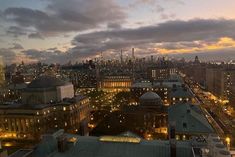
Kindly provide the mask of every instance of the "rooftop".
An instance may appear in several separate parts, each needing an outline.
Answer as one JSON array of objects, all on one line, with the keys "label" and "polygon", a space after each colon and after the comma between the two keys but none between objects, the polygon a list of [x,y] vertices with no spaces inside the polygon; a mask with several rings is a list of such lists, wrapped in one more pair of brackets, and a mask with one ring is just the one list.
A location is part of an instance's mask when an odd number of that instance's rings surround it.
[{"label": "rooftop", "polygon": [[194,96],[193,95],[187,88],[180,87],[177,87],[176,89],[171,91],[170,93],[170,97],[184,97],[182,98],[187,97],[189,98]]},{"label": "rooftop", "polygon": [[66,84],[67,83],[58,78],[52,76],[44,75],[42,76],[41,76],[32,81],[28,86],[28,88],[48,88],[53,87],[62,86]]},{"label": "rooftop", "polygon": [[210,133],[214,133],[214,130],[202,112],[199,106],[185,103],[178,103],[180,104],[173,105],[169,107],[168,112],[168,119],[169,123],[175,122],[176,126],[176,132],[187,133],[205,133],[209,134]]},{"label": "rooftop", "polygon": [[64,105],[62,106],[70,105],[74,103],[78,102],[82,100],[87,97],[82,95],[76,95],[72,98],[67,98],[62,101],[58,102],[55,102],[47,104],[28,105],[17,102],[6,102],[2,104],[0,104],[0,110],[9,109],[21,109],[26,110],[43,109],[49,107],[57,106]]},{"label": "rooftop", "polygon": [[137,82],[132,85],[132,88],[149,88],[160,87],[164,87],[171,88],[174,86],[172,85],[181,86],[182,84],[182,83],[177,81],[173,82],[175,81],[171,82],[167,81],[159,82],[153,82],[153,83],[149,81],[144,81],[140,82]]},{"label": "rooftop", "polygon": [[[170,157],[170,148],[169,141],[163,141],[157,140],[149,141],[137,138],[129,137],[110,137],[112,136],[104,137],[99,137],[83,136],[71,135],[71,134],[66,136],[70,139],[76,139],[74,143],[68,145],[69,148],[64,152],[58,152],[55,138],[48,138],[42,142],[38,146],[33,154],[33,157],[38,157],[47,156],[50,154],[51,157],[108,157],[112,156],[117,157],[147,157],[145,156],[152,157],[157,157],[155,156],[164,157]],[[177,157],[191,157],[191,152],[192,154],[190,143],[189,141],[181,141],[177,143]]]},{"label": "rooftop", "polygon": [[154,100],[158,99],[159,100],[160,99],[161,101],[161,97],[157,94],[154,92],[150,91],[145,93],[140,97],[140,100]]}]

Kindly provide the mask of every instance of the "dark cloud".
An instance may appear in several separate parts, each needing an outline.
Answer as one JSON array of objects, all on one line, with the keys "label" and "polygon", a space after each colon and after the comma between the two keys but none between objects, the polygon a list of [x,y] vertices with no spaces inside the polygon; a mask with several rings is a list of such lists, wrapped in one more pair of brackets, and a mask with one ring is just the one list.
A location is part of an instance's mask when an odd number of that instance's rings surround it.
[{"label": "dark cloud", "polygon": [[54,48],[50,48],[46,50],[48,51],[57,51],[57,48],[55,47]]},{"label": "dark cloud", "polygon": [[0,10],[0,21],[3,17],[3,12],[4,11]]},{"label": "dark cloud", "polygon": [[113,22],[119,22],[125,19],[126,15],[122,8],[113,1],[115,0],[91,0],[87,1],[81,0],[70,0],[69,2],[62,0],[48,0],[49,4],[46,11],[35,10],[27,8],[9,8],[4,11],[4,15],[7,20],[15,23],[22,27],[32,27],[44,35],[52,35],[55,33],[67,32],[72,31],[81,31],[96,28],[101,25],[106,23]]},{"label": "dark cloud", "polygon": [[53,62],[59,63],[63,63],[68,60],[66,58],[66,53],[64,53],[54,48],[53,48],[51,49],[50,49],[42,51],[34,49],[29,49],[21,52],[24,54],[24,55],[33,60],[37,60],[42,62],[51,63],[55,63]]},{"label": "dark cloud", "polygon": [[36,32],[37,33],[32,33],[28,35],[28,38],[35,39],[44,39],[44,38],[40,33]]},{"label": "dark cloud", "polygon": [[159,13],[163,13],[165,10],[165,9],[161,4],[159,1],[155,0],[134,0],[133,2],[129,4],[129,6],[130,8],[143,7],[143,5],[150,7],[150,10],[153,12]]},{"label": "dark cloud", "polygon": [[[34,59],[47,62],[58,62],[63,63],[70,60],[77,61],[97,56],[100,52],[104,52],[104,55],[109,56],[118,56],[121,49],[129,50],[126,52],[130,52],[132,47],[136,47],[136,53],[142,56],[152,54],[156,54],[158,49],[162,49],[177,50],[173,52],[181,53],[179,49],[201,48],[206,45],[214,44],[217,43],[219,38],[223,37],[227,37],[235,39],[235,20],[219,19],[195,19],[187,21],[179,21],[181,20],[170,21],[156,25],[141,27],[133,29],[122,28],[116,29],[108,29],[104,31],[95,31],[95,32],[79,34],[73,39],[72,44],[74,47],[70,49],[65,53],[59,51],[55,48],[49,49],[44,51],[32,50],[28,50],[21,52],[30,58],[34,60]],[[220,51],[229,54],[227,55],[232,55],[232,50],[227,50],[221,49]],[[210,52],[211,55],[214,51],[216,55],[217,50],[214,50]],[[195,53],[200,53],[198,52],[192,52]],[[110,26],[111,28],[115,26]]]},{"label": "dark cloud", "polygon": [[[111,51],[124,48],[130,49],[131,47],[142,48],[150,48],[154,47],[157,48],[157,43],[174,43],[179,42],[178,45],[172,45],[176,48],[182,48],[191,46],[195,45],[198,47],[201,45],[193,41],[206,41],[215,40],[222,37],[226,37],[235,38],[235,20],[217,19],[210,19],[206,20],[202,19],[193,19],[195,20],[183,21],[170,21],[153,26],[149,26],[132,29],[109,30],[105,31],[94,32],[85,34],[81,34],[75,37],[72,43],[75,47],[73,48],[72,53],[74,53],[78,56],[92,56],[97,55],[97,52],[110,50]],[[170,44],[168,44],[169,48]]]},{"label": "dark cloud", "polygon": [[115,23],[111,22],[112,23],[108,23],[107,26],[108,29],[121,29],[122,27],[119,23]]},{"label": "dark cloud", "polygon": [[16,38],[20,36],[22,36],[27,35],[26,30],[23,29],[23,28],[15,26],[10,26],[6,32],[8,35],[11,35]]},{"label": "dark cloud", "polygon": [[16,55],[14,51],[10,50],[11,49],[0,48],[0,55],[3,59],[4,63],[13,63],[16,57]]},{"label": "dark cloud", "polygon": [[17,43],[13,43],[13,47],[12,47],[9,49],[16,50],[20,50],[24,49],[23,46]]}]

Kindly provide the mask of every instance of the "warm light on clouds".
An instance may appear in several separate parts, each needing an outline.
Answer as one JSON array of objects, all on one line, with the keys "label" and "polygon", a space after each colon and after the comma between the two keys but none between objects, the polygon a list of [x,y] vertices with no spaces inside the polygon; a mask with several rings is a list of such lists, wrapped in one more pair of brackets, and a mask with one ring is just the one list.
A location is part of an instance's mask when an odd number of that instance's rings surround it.
[{"label": "warm light on clouds", "polygon": [[[208,52],[212,50],[221,50],[229,48],[235,48],[235,40],[234,40],[231,38],[226,37],[222,37],[217,41],[213,43],[209,43],[201,42],[200,47],[198,44],[198,47],[191,47],[180,49],[176,49],[158,48],[154,48],[155,52],[163,54],[167,54],[182,53],[187,53],[200,52],[204,52],[202,51]],[[174,44],[178,44],[176,43],[171,43]]]},{"label": "warm light on clouds", "polygon": [[162,55],[189,54],[215,52],[220,51],[222,54],[221,59],[228,56],[235,59],[234,53],[225,53],[228,49],[232,52],[235,47],[235,19],[234,12],[235,0],[230,0],[222,1],[216,0],[156,0],[69,0],[69,4],[66,0],[45,0],[41,1],[35,0],[28,1],[28,0],[13,1],[0,0],[0,55],[4,60],[8,64],[21,61],[30,62],[38,61],[52,63],[58,62],[63,64],[69,61],[75,62],[99,57],[102,51],[104,58],[113,58],[120,59],[120,53],[121,49],[126,50],[123,55],[128,56],[134,46],[136,51],[136,55],[140,57],[147,57],[151,55]]}]

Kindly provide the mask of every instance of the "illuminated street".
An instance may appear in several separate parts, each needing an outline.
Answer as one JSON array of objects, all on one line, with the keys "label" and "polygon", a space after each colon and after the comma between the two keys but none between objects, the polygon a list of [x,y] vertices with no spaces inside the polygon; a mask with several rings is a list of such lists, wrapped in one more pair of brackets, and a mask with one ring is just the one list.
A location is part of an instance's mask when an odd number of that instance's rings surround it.
[{"label": "illuminated street", "polygon": [[223,109],[223,103],[217,100],[215,96],[213,96],[201,88],[200,87],[200,86],[191,80],[190,81],[187,77],[185,80],[188,84],[194,93],[198,101],[198,104],[200,104],[204,111],[204,113],[208,119],[208,120],[215,129],[216,131],[228,146],[232,149],[234,149],[235,143],[234,141],[235,137],[235,122],[232,117],[228,115],[227,111]]},{"label": "illuminated street", "polygon": [[234,12],[235,0],[84,0],[0,0],[0,157],[235,157],[235,16]]}]

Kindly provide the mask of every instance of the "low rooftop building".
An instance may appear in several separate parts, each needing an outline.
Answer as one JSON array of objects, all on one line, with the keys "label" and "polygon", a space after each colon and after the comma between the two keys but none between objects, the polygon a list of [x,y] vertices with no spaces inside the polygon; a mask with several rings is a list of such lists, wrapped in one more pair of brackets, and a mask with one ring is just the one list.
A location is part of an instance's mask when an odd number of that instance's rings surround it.
[{"label": "low rooftop building", "polygon": [[215,132],[214,131],[214,130],[210,124],[207,119],[204,115],[201,109],[198,105],[194,105],[186,103],[178,103],[180,104],[173,105],[168,108],[168,122],[169,124],[173,124],[175,126],[176,138],[177,139],[181,139],[185,140],[188,139],[193,136],[207,135]]},{"label": "low rooftop building", "polygon": [[[218,145],[219,139],[214,140],[216,137],[209,136],[203,141],[196,139],[189,140],[185,141],[181,141],[173,142],[172,139],[163,141],[161,140],[154,140],[150,141],[141,139],[137,137],[119,136],[103,136],[99,137],[85,136],[80,136],[73,134],[67,134],[60,130],[59,132],[52,134],[43,136],[42,140],[28,155],[24,153],[24,157],[47,157],[45,156],[56,157],[108,157],[112,156],[119,157],[159,157],[212,157],[231,157],[230,153],[223,144]],[[23,157],[23,156],[16,156],[18,157]]]},{"label": "low rooftop building", "polygon": [[188,89],[185,85],[177,86],[176,85],[174,86],[173,87],[169,93],[170,104],[172,105],[173,104],[186,102],[190,103],[194,103],[195,102],[194,98],[195,99],[192,92],[191,92],[189,88]]}]

